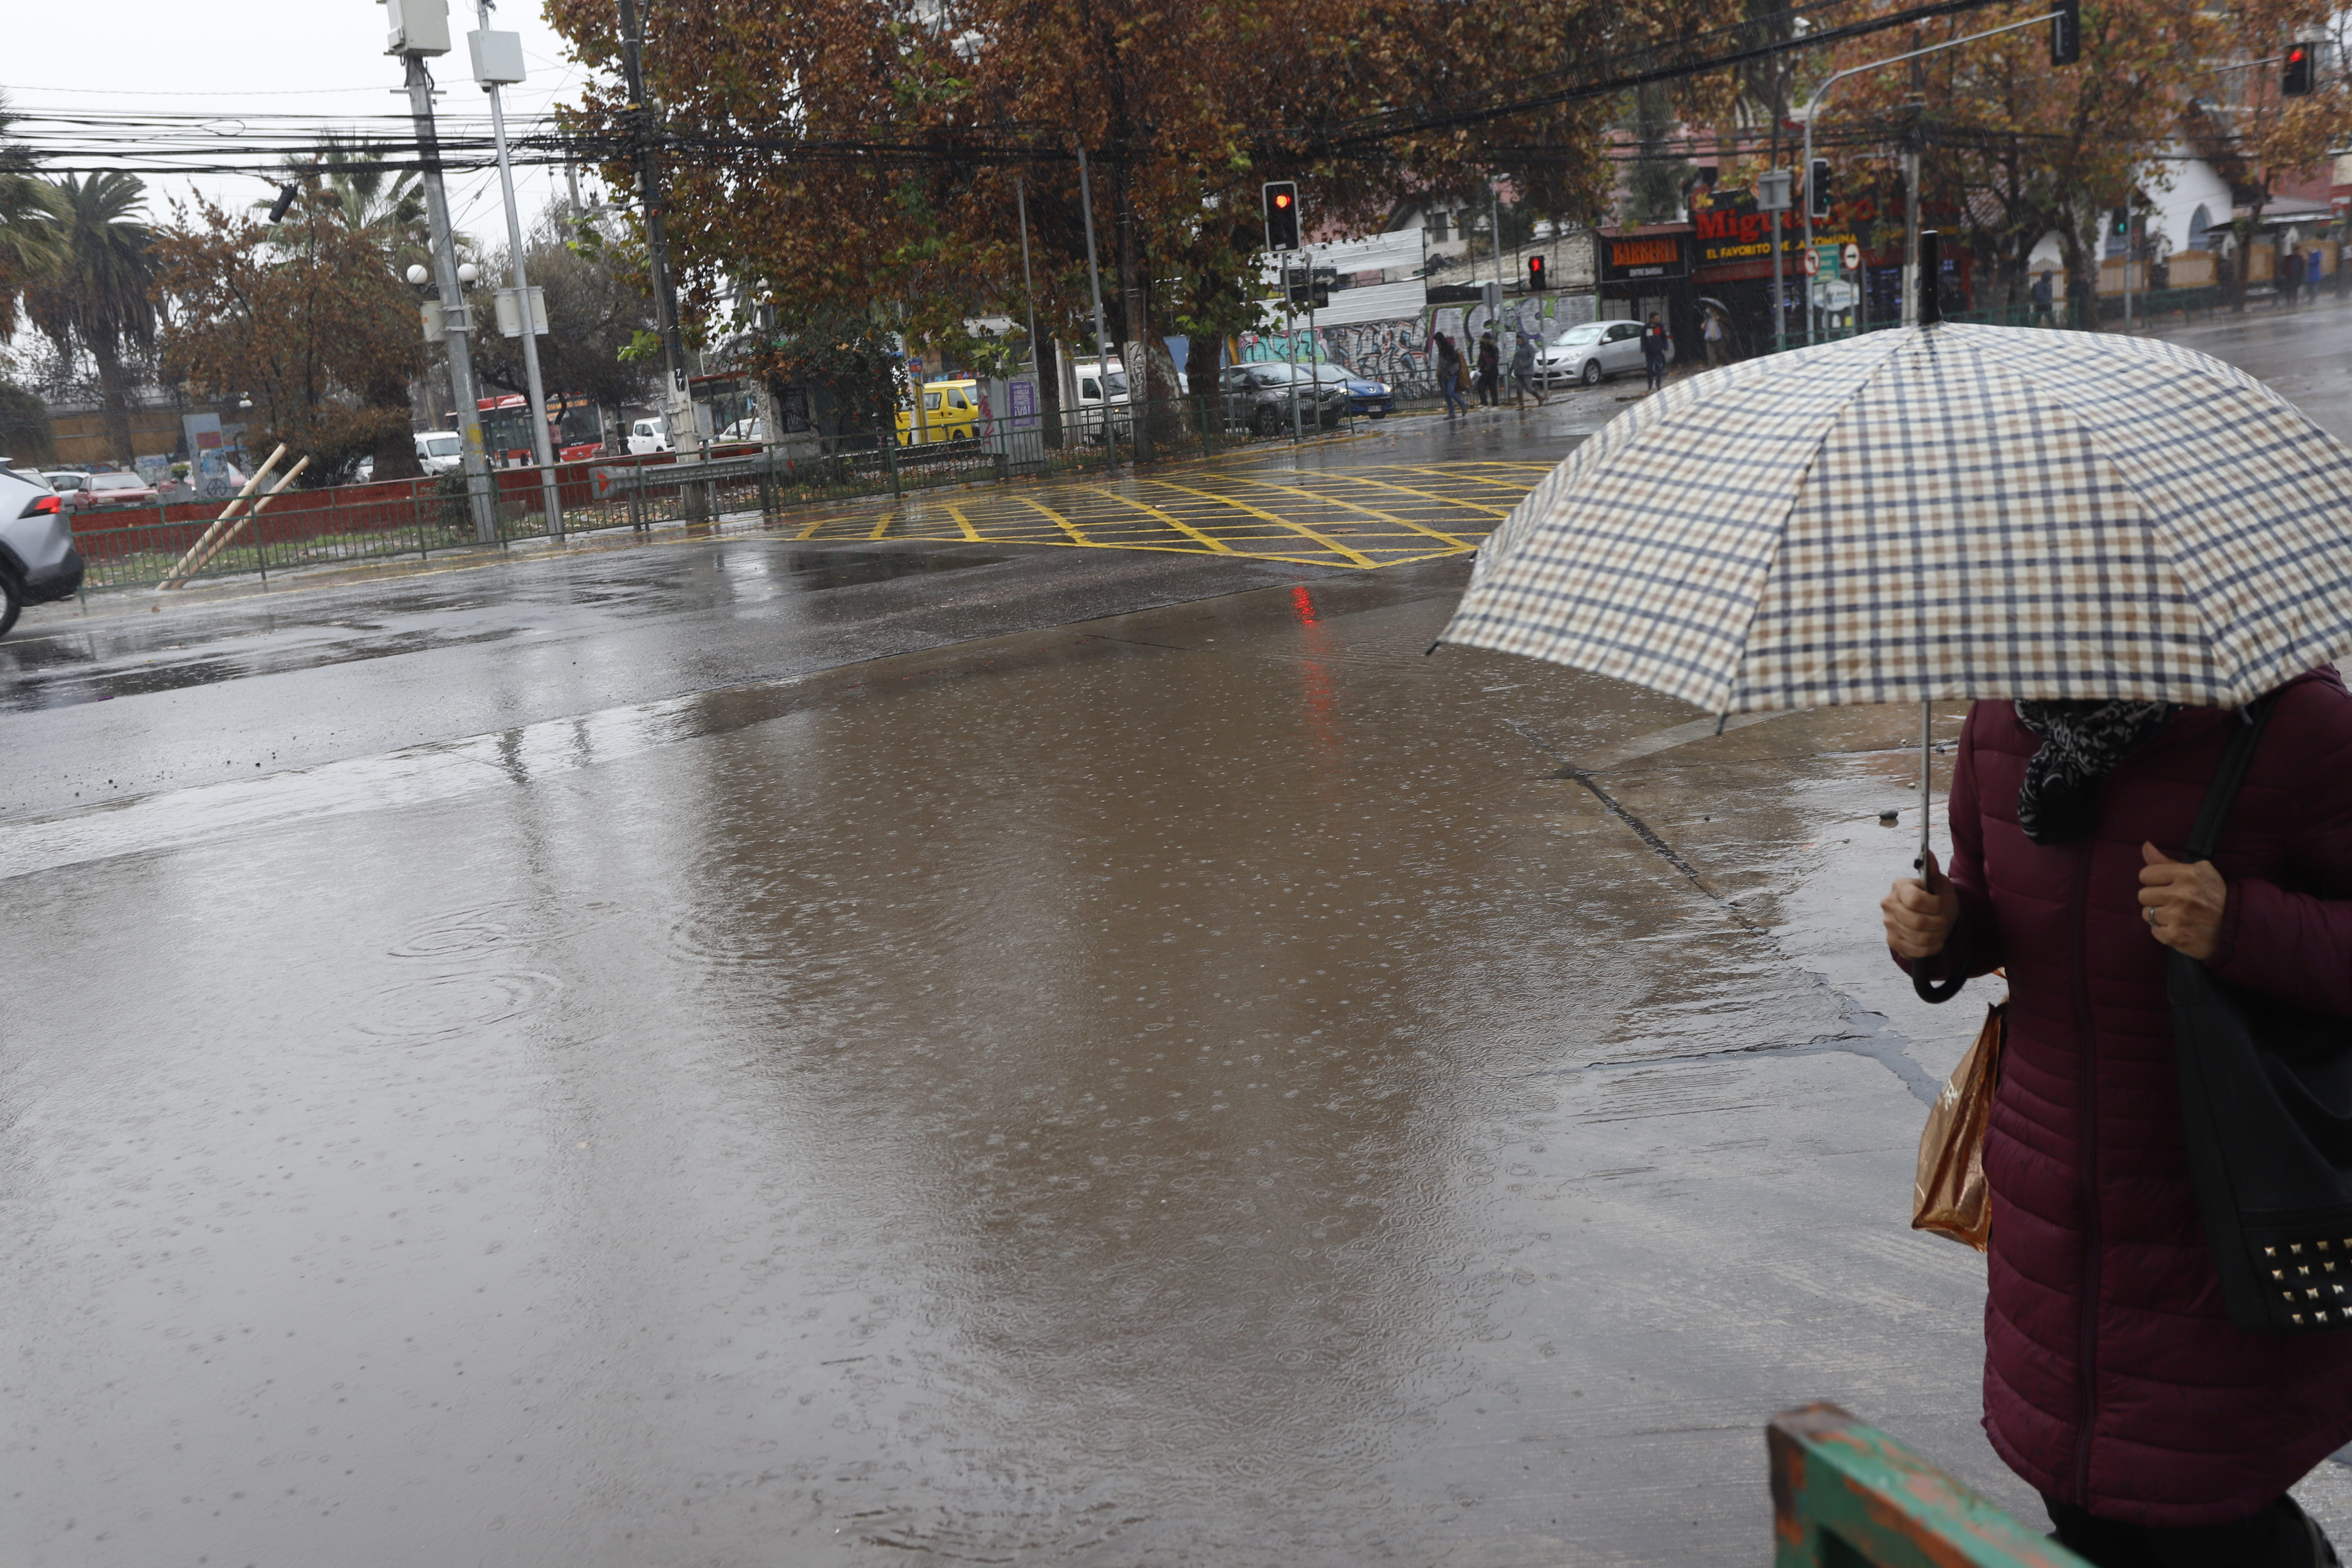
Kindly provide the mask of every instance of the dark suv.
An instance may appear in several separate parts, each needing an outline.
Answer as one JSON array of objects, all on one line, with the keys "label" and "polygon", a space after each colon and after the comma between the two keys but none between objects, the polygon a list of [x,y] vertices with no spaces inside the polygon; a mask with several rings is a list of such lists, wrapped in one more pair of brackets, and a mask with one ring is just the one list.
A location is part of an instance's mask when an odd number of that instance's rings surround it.
[{"label": "dark suv", "polygon": [[83,561],[73,547],[70,522],[63,509],[61,497],[37,477],[0,467],[0,636],[12,628],[24,605],[68,597],[79,588],[84,572]]},{"label": "dark suv", "polygon": [[1226,426],[1264,437],[1278,436],[1294,428],[1293,396],[1296,388],[1297,427],[1308,430],[1334,428],[1347,413],[1349,400],[1345,387],[1319,382],[1309,367],[1294,368],[1286,362],[1246,363],[1227,367],[1222,372],[1222,389]]}]

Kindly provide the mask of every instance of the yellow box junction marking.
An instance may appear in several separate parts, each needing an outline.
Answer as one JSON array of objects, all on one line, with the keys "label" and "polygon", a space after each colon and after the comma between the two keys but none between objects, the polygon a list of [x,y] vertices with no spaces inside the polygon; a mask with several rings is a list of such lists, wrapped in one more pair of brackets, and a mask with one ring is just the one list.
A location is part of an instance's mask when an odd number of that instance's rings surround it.
[{"label": "yellow box junction marking", "polygon": [[1158,475],[1065,481],[947,498],[910,494],[884,512],[828,513],[793,529],[796,540],[912,539],[1183,552],[1367,569],[1440,558],[1475,550],[1518,499],[1551,469],[1542,463],[1463,461],[1323,469],[1285,467],[1278,479],[1263,465],[1244,473],[1186,467]]}]

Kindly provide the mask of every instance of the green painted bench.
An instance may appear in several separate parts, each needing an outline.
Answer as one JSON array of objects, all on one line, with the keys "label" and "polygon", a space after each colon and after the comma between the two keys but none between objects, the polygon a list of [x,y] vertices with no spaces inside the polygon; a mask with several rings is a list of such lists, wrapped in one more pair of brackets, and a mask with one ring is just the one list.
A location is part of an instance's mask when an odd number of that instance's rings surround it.
[{"label": "green painted bench", "polygon": [[2088,1568],[2084,1560],[2021,1523],[1892,1437],[1832,1405],[1816,1404],[1780,1413],[1767,1428],[1776,1529],[1774,1568]]}]

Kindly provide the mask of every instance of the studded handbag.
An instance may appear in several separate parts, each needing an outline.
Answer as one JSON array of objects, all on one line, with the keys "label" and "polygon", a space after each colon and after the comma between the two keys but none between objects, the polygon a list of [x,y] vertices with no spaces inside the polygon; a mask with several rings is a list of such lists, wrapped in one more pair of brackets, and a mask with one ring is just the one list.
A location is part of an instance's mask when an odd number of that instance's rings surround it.
[{"label": "studded handbag", "polygon": [[[2352,1020],[2304,1011],[2223,985],[2204,963],[2176,951],[2168,959],[2185,1138],[2198,1205],[2221,1282],[2228,1319],[2235,1327],[2254,1332],[2303,1333],[2352,1329]],[[2271,713],[2266,700],[2252,706],[2226,750],[2194,826],[2185,858],[2209,858]]]}]

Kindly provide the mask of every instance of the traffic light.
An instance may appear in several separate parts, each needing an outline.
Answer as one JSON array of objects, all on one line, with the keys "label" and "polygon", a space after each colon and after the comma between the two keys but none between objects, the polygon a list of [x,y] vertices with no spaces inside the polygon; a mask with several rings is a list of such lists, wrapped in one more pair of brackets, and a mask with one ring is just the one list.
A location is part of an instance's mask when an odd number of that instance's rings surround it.
[{"label": "traffic light", "polygon": [[2308,96],[2314,89],[2315,50],[2310,44],[2298,42],[2290,45],[2284,58],[2281,86],[2282,96]]},{"label": "traffic light", "polygon": [[1832,184],[1831,166],[1827,159],[1817,159],[1811,162],[1807,183],[1807,199],[1810,215],[1816,221],[1825,220],[1830,216],[1832,202]]},{"label": "traffic light", "polygon": [[299,189],[299,184],[289,183],[282,185],[268,214],[268,224],[275,225],[282,221],[289,209]]},{"label": "traffic light", "polygon": [[1546,265],[1545,258],[1539,255],[1528,257],[1528,289],[1531,293],[1543,291],[1547,286]]},{"label": "traffic light", "polygon": [[2128,207],[2119,206],[2110,210],[2109,233],[2112,237],[2122,239],[2128,237],[2130,222]]},{"label": "traffic light", "polygon": [[2052,16],[2050,41],[2050,63],[2053,66],[2066,66],[2079,62],[2081,48],[2079,0],[2061,0]]},{"label": "traffic light", "polygon": [[1296,182],[1266,182],[1262,187],[1266,247],[1269,251],[1283,252],[1300,248],[1297,187]]}]

